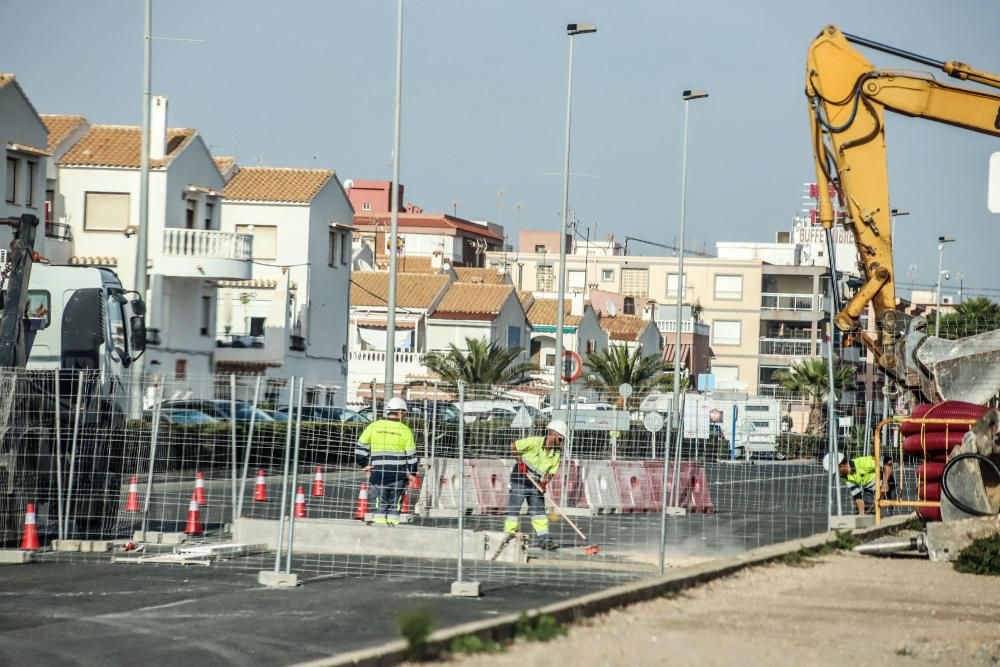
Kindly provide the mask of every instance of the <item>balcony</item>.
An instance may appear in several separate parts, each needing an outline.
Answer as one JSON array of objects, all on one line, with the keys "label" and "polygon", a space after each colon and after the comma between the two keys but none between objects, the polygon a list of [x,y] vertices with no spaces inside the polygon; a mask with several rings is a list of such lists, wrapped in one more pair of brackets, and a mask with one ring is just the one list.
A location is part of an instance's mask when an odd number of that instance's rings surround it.
[{"label": "balcony", "polygon": [[[802,356],[810,356],[813,354],[812,349],[812,342],[809,340],[782,338],[761,338],[759,345],[759,353],[763,355]],[[816,353],[817,355],[822,347],[822,342],[816,345]]]},{"label": "balcony", "polygon": [[69,242],[73,239],[72,232],[70,225],[48,221],[45,221],[45,236],[46,238]]},{"label": "balcony", "polygon": [[[380,350],[363,350],[349,352],[349,363],[368,364],[376,364],[382,366],[383,370],[386,362],[387,352]],[[394,364],[410,364],[423,365],[424,354],[415,352],[406,352],[396,351],[394,357]]]},{"label": "balcony", "polygon": [[[710,327],[706,324],[689,319],[681,321],[681,333],[692,333],[696,335],[709,335]],[[661,334],[672,333],[676,333],[676,320],[655,320],[656,325]]]},{"label": "balcony", "polygon": [[244,280],[252,278],[252,235],[209,230],[199,230],[176,228],[163,229],[161,252],[154,260],[154,268],[156,272],[167,276],[193,278]]},{"label": "balcony", "polygon": [[823,320],[825,307],[825,299],[821,296],[814,297],[810,294],[778,293],[761,293],[761,312],[762,319],[771,320],[803,322],[811,321],[813,314],[814,303],[818,311],[817,316]]},{"label": "balcony", "polygon": [[777,384],[760,383],[758,386],[758,396],[764,397],[768,397],[786,401],[802,400],[802,395],[784,388]]}]

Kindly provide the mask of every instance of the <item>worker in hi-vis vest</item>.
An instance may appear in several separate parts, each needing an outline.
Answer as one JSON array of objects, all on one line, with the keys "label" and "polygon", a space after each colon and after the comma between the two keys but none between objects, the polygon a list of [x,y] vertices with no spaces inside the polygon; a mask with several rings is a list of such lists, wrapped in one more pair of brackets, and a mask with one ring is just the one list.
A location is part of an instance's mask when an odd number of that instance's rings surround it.
[{"label": "worker in hi-vis vest", "polygon": [[399,525],[401,503],[406,486],[412,481],[417,470],[417,455],[412,431],[403,421],[407,411],[407,404],[402,398],[393,397],[386,403],[386,418],[372,422],[363,430],[355,449],[356,462],[369,476],[369,482],[374,499],[372,522],[378,524]]},{"label": "worker in hi-vis vest", "polygon": [[544,489],[559,467],[560,458],[559,448],[568,434],[568,428],[566,422],[556,419],[549,422],[546,435],[523,438],[512,443],[513,450],[517,458],[517,462],[511,472],[511,476],[507,517],[504,524],[504,532],[515,533],[519,527],[519,515],[522,504],[526,499],[531,515],[531,524],[537,536],[537,547],[548,550],[555,550],[559,545],[549,536],[549,521],[545,512]]},{"label": "worker in hi-vis vest", "polygon": [[[875,482],[876,462],[874,456],[861,456],[848,460],[843,452],[837,451],[836,455],[839,475],[847,485],[859,515],[863,516],[874,510],[875,494]],[[896,493],[896,483],[892,474],[893,468],[893,460],[891,454],[883,455],[880,494],[882,498],[889,499],[894,498]],[[828,473],[830,455],[826,454],[823,459],[823,467]]]}]

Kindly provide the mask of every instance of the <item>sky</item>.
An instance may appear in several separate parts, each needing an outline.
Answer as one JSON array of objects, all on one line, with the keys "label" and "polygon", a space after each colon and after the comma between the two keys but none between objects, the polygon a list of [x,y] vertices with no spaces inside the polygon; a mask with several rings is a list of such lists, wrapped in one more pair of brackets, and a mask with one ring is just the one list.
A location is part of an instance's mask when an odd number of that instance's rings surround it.
[{"label": "sky", "polygon": [[[405,0],[400,172],[406,199],[426,210],[501,222],[513,242],[518,229],[558,229],[560,223],[568,63],[567,23],[595,23],[599,32],[575,39],[570,206],[583,232],[599,238],[632,236],[674,245],[679,231],[684,89],[705,89],[711,97],[691,103],[688,134],[687,245],[713,252],[716,241],[773,241],[802,207],[802,184],[814,180],[803,78],[807,46],[826,24],[941,61],[955,60],[1000,73],[1000,1],[969,0],[947,7],[937,0],[743,1],[610,0]],[[152,93],[169,96],[169,125],[197,128],[215,155],[236,155],[241,165],[334,168],[340,179],[389,180],[392,174],[396,4],[393,0],[170,0],[154,0],[154,36],[153,57]],[[895,259],[899,284],[929,285],[937,279],[937,237],[946,233],[958,240],[946,247],[944,265],[952,276],[943,293],[957,293],[960,271],[966,296],[981,294],[1000,300],[1000,217],[987,211],[987,165],[1000,140],[923,120],[887,114],[886,130],[891,206],[911,211],[897,221]],[[0,45],[0,71],[13,72],[40,113],[84,114],[93,123],[141,123],[144,0],[0,0],[0,22],[8,28]],[[861,50],[876,67],[928,69],[883,53]],[[936,72],[938,80],[975,88]]]}]

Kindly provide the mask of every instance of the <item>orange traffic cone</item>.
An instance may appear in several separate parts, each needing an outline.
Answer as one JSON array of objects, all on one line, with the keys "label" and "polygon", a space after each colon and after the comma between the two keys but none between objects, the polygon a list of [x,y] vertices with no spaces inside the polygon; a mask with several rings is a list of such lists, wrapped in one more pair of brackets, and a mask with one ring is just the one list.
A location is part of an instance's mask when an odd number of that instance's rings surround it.
[{"label": "orange traffic cone", "polygon": [[198,502],[199,507],[208,505],[205,491],[205,484],[202,472],[197,472],[195,485],[194,498]]},{"label": "orange traffic cone", "polygon": [[255,486],[254,497],[253,496],[254,501],[268,501],[268,497],[264,470],[259,470]]},{"label": "orange traffic cone", "polygon": [[400,512],[402,514],[410,514],[410,506],[408,496],[408,491],[404,488],[401,505]]},{"label": "orange traffic cone", "polygon": [[305,497],[303,487],[299,486],[296,493],[294,508],[294,514],[295,518],[306,518],[306,512]]},{"label": "orange traffic cone", "polygon": [[366,515],[368,512],[368,503],[367,484],[363,481],[360,488],[353,519],[364,520]]},{"label": "orange traffic cone", "polygon": [[130,481],[125,510],[127,512],[136,512],[140,511],[137,477],[136,476],[132,476]]},{"label": "orange traffic cone", "polygon": [[322,468],[317,467],[315,471],[315,477],[311,495],[315,497],[320,497],[324,496],[324,484]]},{"label": "orange traffic cone", "polygon": [[36,550],[40,548],[39,540],[37,530],[36,516],[34,504],[28,504],[26,510],[22,542],[20,548],[22,550]]},{"label": "orange traffic cone", "polygon": [[189,510],[187,524],[184,532],[190,535],[200,535],[203,531],[203,527],[200,519],[199,504],[196,498],[197,492],[192,496],[189,506]]}]

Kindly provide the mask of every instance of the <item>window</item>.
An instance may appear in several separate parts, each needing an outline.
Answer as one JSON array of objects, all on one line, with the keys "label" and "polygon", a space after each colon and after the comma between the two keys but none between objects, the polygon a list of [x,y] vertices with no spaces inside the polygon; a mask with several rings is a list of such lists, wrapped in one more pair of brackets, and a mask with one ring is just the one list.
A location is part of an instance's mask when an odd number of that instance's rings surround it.
[{"label": "window", "polygon": [[592,339],[588,339],[586,342],[586,354],[592,354],[596,352],[596,341]]},{"label": "window", "polygon": [[85,197],[84,226],[87,231],[111,231],[122,232],[126,230],[128,226],[130,209],[130,195],[125,193],[86,192]]},{"label": "window", "polygon": [[213,229],[214,219],[214,212],[215,206],[213,202],[206,202],[205,207],[204,229]]},{"label": "window", "polygon": [[277,226],[253,225],[236,225],[236,232],[240,234],[249,234],[253,236],[253,259],[272,260],[277,258]]},{"label": "window", "polygon": [[336,231],[330,230],[328,234],[328,241],[329,245],[328,252],[328,265],[332,267],[336,266],[339,235]]},{"label": "window", "polygon": [[768,412],[771,408],[767,405],[760,405],[748,404],[743,408],[747,412]]},{"label": "window", "polygon": [[[678,295],[678,273],[670,273],[667,275],[666,292],[666,297],[675,299]],[[686,297],[687,275],[684,273],[683,287],[685,291],[684,297]]]},{"label": "window", "polygon": [[507,328],[507,348],[510,349],[519,348],[521,345],[521,331],[520,327],[509,325]]},{"label": "window", "polygon": [[[175,362],[175,380],[182,380],[186,379],[187,363],[187,359],[177,359]],[[228,382],[224,385],[228,388]]]},{"label": "window", "polygon": [[249,334],[254,337],[261,337],[265,335],[265,327],[266,317],[250,317]]},{"label": "window", "polygon": [[31,324],[32,330],[38,330],[47,328],[50,324],[51,314],[50,293],[46,291],[40,291],[30,290],[28,293],[28,298],[26,306],[27,317]]},{"label": "window", "polygon": [[16,193],[18,160],[10,157],[6,160],[7,171],[6,176],[6,194],[5,198],[8,203],[16,203]]},{"label": "window", "polygon": [[554,353],[547,353],[545,356],[544,366],[548,368],[554,367],[555,363],[555,357]]},{"label": "window", "polygon": [[185,223],[185,229],[195,229],[195,215],[196,201],[190,200],[186,202]]},{"label": "window", "polygon": [[731,345],[739,345],[741,342],[741,321],[721,320],[714,320],[712,324],[712,344]]},{"label": "window", "polygon": [[201,323],[200,334],[203,336],[208,336],[209,334],[211,322],[212,300],[212,296],[201,296]]},{"label": "window", "polygon": [[739,366],[721,366],[712,364],[712,374],[716,377],[717,383],[734,383],[739,381]]},{"label": "window", "polygon": [[547,252],[546,246],[543,244],[536,244],[534,247],[534,252],[539,254]]},{"label": "window", "polygon": [[36,207],[35,183],[37,171],[37,162],[30,161],[27,162],[28,170],[28,177],[26,203],[27,207]]},{"label": "window", "polygon": [[586,285],[586,273],[582,270],[567,270],[567,285],[569,289],[585,289]]},{"label": "window", "polygon": [[350,265],[352,258],[352,250],[351,237],[347,232],[343,232],[341,242],[341,263],[344,265]]},{"label": "window", "polygon": [[644,268],[622,268],[622,294],[626,296],[640,297],[644,298],[648,296],[648,270]]},{"label": "window", "polygon": [[613,282],[614,278],[614,269],[601,269],[601,282]]},{"label": "window", "polygon": [[742,291],[743,277],[739,275],[716,275],[715,279],[714,294],[716,299],[731,300],[742,300]]},{"label": "window", "polygon": [[550,265],[539,265],[537,268],[537,283],[536,290],[544,292],[553,292],[553,267]]},{"label": "window", "polygon": [[363,211],[371,211],[372,207],[370,202],[364,202],[361,207]]}]

